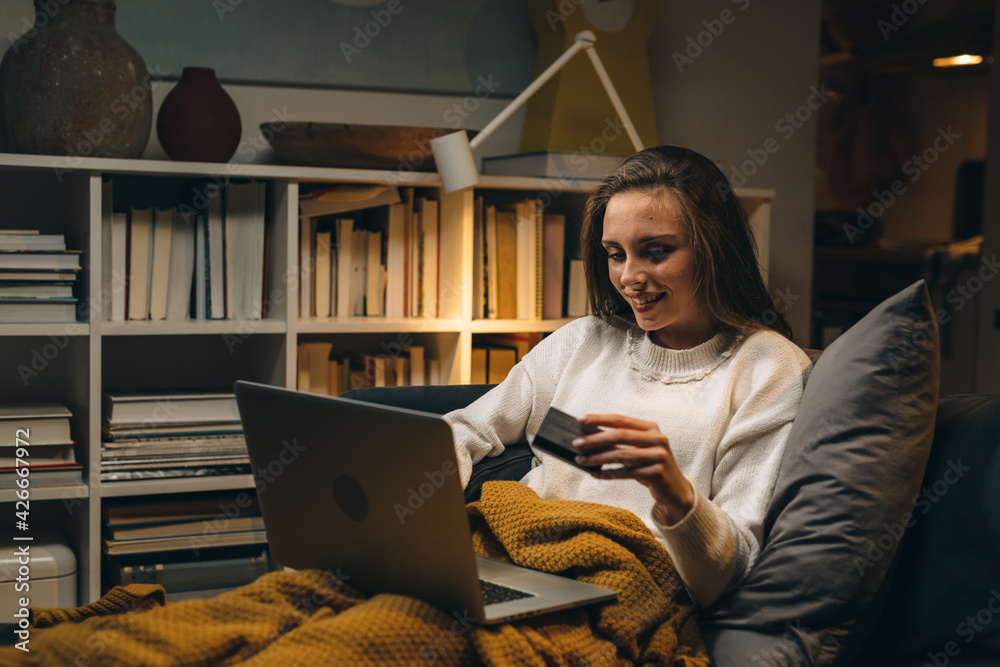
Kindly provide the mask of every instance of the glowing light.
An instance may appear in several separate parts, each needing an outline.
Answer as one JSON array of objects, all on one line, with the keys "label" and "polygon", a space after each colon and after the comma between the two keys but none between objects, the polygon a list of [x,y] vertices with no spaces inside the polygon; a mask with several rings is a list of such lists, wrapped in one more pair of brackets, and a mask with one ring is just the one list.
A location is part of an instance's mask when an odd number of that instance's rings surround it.
[{"label": "glowing light", "polygon": [[974,55],[964,54],[956,56],[944,58],[938,58],[933,60],[934,67],[948,67],[974,65],[984,62],[982,56]]}]

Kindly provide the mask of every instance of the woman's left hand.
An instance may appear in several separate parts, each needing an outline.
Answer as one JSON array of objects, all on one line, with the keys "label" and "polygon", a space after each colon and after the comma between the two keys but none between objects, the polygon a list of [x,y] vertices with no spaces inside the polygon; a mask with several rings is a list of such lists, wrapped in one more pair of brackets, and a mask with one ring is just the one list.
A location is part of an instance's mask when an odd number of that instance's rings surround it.
[{"label": "woman's left hand", "polygon": [[655,423],[615,414],[586,414],[580,420],[583,424],[608,428],[599,432],[575,439],[572,444],[580,451],[579,464],[590,466],[619,463],[622,467],[591,472],[598,479],[635,479],[648,488],[661,509],[667,524],[672,525],[680,521],[693,506],[695,495],[693,487],[680,470],[671,452],[668,440]]}]

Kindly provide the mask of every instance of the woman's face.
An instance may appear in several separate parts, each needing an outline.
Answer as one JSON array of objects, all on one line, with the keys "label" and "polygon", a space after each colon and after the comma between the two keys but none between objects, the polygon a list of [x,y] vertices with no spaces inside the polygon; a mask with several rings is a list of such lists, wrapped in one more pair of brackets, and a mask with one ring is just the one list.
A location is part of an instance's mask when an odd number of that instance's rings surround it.
[{"label": "woman's face", "polygon": [[694,249],[683,227],[678,206],[666,190],[651,192],[624,192],[613,196],[609,201],[604,218],[602,243],[608,254],[609,275],[613,285],[630,304],[640,327],[649,332],[654,343],[676,349],[687,349],[706,341],[715,334],[695,289]]}]

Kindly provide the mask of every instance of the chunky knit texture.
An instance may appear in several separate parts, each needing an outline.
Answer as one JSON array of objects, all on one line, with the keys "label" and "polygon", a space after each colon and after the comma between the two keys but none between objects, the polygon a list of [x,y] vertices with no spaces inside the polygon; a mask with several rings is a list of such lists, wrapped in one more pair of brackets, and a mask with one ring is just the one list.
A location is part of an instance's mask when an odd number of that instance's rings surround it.
[{"label": "chunky knit texture", "polygon": [[506,380],[468,407],[445,415],[453,428],[462,483],[467,484],[473,463],[502,452],[505,445],[534,437],[550,405],[577,416],[587,413],[615,413],[655,422],[667,438],[676,461],[697,492],[694,508],[671,528],[660,523],[650,491],[634,480],[600,480],[538,449],[532,470],[521,481],[546,498],[584,500],[612,505],[636,513],[668,549],[690,594],[701,606],[709,606],[724,590],[741,582],[760,551],[765,512],[772,493],[791,424],[803,392],[809,358],[789,340],[770,330],[749,335],[721,334],[688,351],[658,347],[636,324],[587,316],[566,325],[542,341],[515,366]]},{"label": "chunky knit texture", "polygon": [[350,587],[348,578],[317,570],[271,573],[246,586],[208,600],[190,600],[164,605],[162,587],[141,584],[115,588],[97,603],[71,610],[34,610],[29,654],[10,647],[0,648],[0,664],[195,666],[222,665],[368,665],[374,667],[413,665],[669,665],[677,667],[707,667],[709,661],[697,626],[695,611],[668,556],[642,522],[630,513],[604,505],[570,501],[545,501],[517,482],[490,482],[484,485],[481,500],[470,506],[477,553],[576,578],[617,591],[618,601],[565,611],[490,627],[478,627],[412,598],[384,594],[368,598]]}]

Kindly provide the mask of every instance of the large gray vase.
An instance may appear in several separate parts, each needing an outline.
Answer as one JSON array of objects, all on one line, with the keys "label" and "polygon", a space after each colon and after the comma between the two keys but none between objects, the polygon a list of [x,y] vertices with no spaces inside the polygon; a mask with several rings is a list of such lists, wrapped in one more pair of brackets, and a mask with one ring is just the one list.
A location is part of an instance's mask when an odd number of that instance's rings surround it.
[{"label": "large gray vase", "polygon": [[0,151],[86,157],[136,158],[142,154],[149,139],[152,117],[150,79],[141,56],[115,30],[115,4],[113,0],[35,0],[35,23],[33,28],[11,45],[0,65]]}]

